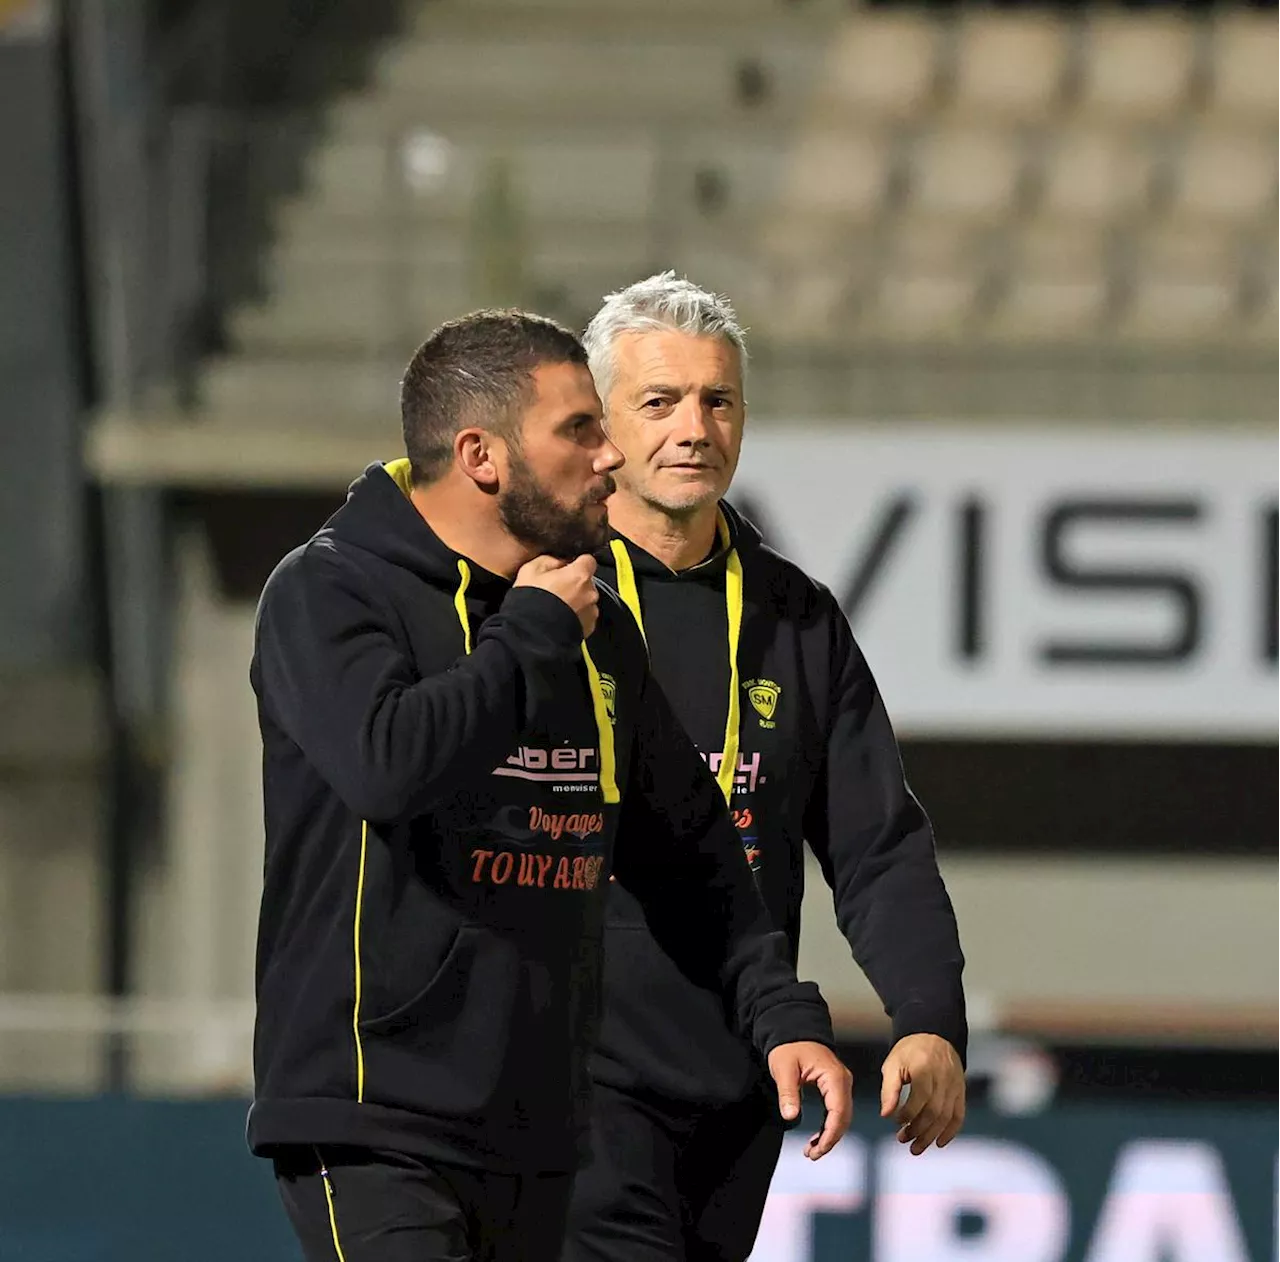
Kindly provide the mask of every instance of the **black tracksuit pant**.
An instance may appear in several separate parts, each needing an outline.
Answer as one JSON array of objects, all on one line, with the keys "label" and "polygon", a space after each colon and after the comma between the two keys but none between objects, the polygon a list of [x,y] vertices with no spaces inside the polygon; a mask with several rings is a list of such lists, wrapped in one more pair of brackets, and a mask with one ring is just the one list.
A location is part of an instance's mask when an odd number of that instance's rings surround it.
[{"label": "black tracksuit pant", "polygon": [[572,1175],[503,1175],[364,1149],[327,1146],[282,1150],[275,1158],[277,1184],[307,1262],[557,1262],[560,1255]]},{"label": "black tracksuit pant", "polygon": [[740,1103],[710,1108],[647,1100],[597,1084],[593,1098],[592,1161],[577,1174],[562,1262],[743,1262],[751,1252],[782,1143],[784,1128],[776,1100],[763,1089]]}]

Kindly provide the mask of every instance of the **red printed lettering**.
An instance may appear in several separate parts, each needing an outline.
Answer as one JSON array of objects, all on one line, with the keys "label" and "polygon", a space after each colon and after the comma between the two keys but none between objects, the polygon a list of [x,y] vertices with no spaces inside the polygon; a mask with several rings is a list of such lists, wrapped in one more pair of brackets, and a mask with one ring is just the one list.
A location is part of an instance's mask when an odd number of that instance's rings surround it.
[{"label": "red printed lettering", "polygon": [[554,840],[558,840],[565,834],[583,839],[588,836],[601,833],[604,829],[604,817],[602,813],[567,813],[543,811],[539,806],[530,807],[529,820],[529,829],[534,832],[544,832]]},{"label": "red printed lettering", "polygon": [[522,886],[533,886],[536,881],[537,856],[529,853],[522,853],[519,857],[519,866],[517,876],[517,885]]}]

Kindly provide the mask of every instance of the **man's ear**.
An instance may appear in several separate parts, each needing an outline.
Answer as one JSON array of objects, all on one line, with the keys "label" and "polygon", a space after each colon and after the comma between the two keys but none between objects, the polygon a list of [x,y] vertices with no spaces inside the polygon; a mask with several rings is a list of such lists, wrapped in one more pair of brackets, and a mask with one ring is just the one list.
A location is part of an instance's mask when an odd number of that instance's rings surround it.
[{"label": "man's ear", "polygon": [[498,451],[501,442],[490,432],[478,427],[467,427],[457,432],[454,439],[453,450],[456,465],[481,488],[487,491],[496,490],[499,484],[501,458]]}]

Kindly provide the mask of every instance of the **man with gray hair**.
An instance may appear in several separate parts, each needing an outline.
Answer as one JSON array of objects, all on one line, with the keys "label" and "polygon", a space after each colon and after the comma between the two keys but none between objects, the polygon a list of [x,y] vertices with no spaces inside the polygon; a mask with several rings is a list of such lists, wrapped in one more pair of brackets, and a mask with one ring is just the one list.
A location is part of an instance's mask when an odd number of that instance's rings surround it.
[{"label": "man with gray hair", "polygon": [[[745,419],[743,335],[729,302],[667,272],[608,296],[584,337],[611,441],[625,454],[609,505],[612,536],[599,558],[601,574],[631,610],[646,639],[652,670],[720,785],[769,912],[797,955],[806,840],[832,890],[838,924],[892,1019],[895,1042],[882,1066],[881,1111],[914,1154],[949,1143],[964,1121],[966,1023],[960,946],[952,907],[938,871],[930,823],[905,783],[897,745],[873,677],[832,594],[762,542],[759,532],[723,501],[738,463]],[[706,1262],[745,1259],[752,1249],[784,1131],[764,1091],[764,1068],[748,1043],[732,1031],[710,978],[683,973],[657,943],[636,900],[615,886],[607,911],[604,1023],[594,1063],[593,1162],[577,1176],[564,1262]]]}]

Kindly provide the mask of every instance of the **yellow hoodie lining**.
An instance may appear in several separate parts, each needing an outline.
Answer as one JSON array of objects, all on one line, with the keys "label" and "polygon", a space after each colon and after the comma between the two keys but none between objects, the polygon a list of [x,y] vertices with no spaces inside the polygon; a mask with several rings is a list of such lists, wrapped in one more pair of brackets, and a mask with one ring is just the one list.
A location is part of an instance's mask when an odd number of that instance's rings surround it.
[{"label": "yellow hoodie lining", "polygon": [[[730,681],[722,759],[716,778],[727,805],[731,801],[740,745],[740,717],[738,651],[743,609],[743,575],[741,561],[736,549],[732,547],[728,523],[722,512],[718,514],[717,525],[721,546],[727,549],[725,587]],[[610,546],[615,560],[620,596],[632,614],[647,645],[639,594],[633,564],[625,543],[620,539],[613,539]]]},{"label": "yellow hoodie lining", "polygon": [[[610,720],[600,676],[584,641],[581,650],[587,670],[599,743],[600,767],[600,785],[605,804],[616,804],[620,799],[616,778],[616,759],[612,724]],[[465,600],[471,577],[470,568],[466,560],[460,558],[457,563],[459,582],[454,598],[454,607],[463,632],[465,653],[469,655],[472,650],[472,636]],[[405,495],[409,495],[412,489],[410,461],[404,458],[384,464],[384,469]]]}]

